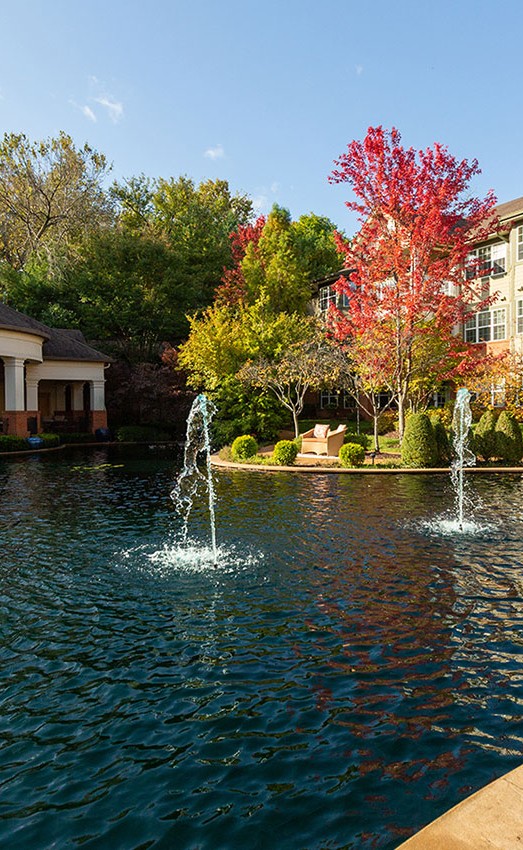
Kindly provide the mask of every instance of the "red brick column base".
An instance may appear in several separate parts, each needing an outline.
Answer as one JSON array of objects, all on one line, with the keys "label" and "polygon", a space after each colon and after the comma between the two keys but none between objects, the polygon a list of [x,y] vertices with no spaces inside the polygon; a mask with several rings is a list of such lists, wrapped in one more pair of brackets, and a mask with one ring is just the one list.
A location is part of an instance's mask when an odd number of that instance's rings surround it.
[{"label": "red brick column base", "polygon": [[40,415],[39,411],[5,411],[5,418],[7,421],[7,426],[6,433],[12,435],[26,437],[29,435],[28,420],[30,418],[36,418],[36,432],[40,431]]},{"label": "red brick column base", "polygon": [[107,428],[107,411],[95,411],[90,412],[89,416],[90,426],[91,433],[95,433],[98,428]]}]

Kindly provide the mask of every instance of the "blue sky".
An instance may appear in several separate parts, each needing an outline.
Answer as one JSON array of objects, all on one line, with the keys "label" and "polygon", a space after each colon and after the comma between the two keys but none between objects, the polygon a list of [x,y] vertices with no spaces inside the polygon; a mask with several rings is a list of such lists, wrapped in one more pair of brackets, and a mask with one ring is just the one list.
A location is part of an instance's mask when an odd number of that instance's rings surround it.
[{"label": "blue sky", "polygon": [[276,202],[289,208],[294,219],[310,211],[327,216],[350,235],[357,224],[343,204],[351,195],[347,186],[332,186],[326,181],[334,162],[351,139],[364,137],[368,125],[397,126],[406,146],[425,147],[440,140],[458,157],[477,158],[483,171],[472,188],[480,195],[493,188],[500,202],[522,195],[523,86],[521,69],[523,10],[522,0],[507,0],[497,7],[483,0],[372,0],[264,0],[124,0],[24,0],[19,5],[2,0],[0,14],[3,41],[0,59],[0,131],[25,133],[35,141],[66,131],[79,144],[87,142],[113,162],[113,177],[118,180],[135,175],[227,179],[232,190],[247,193],[264,213]]}]

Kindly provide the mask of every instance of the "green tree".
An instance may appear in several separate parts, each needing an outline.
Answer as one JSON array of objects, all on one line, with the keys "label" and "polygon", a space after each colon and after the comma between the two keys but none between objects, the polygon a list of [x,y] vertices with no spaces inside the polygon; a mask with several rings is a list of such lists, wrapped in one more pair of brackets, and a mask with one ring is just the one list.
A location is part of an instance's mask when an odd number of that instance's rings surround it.
[{"label": "green tree", "polygon": [[239,263],[244,283],[245,301],[251,305],[261,297],[273,312],[304,313],[311,296],[311,280],[341,269],[341,256],[338,252],[334,239],[335,227],[328,219],[313,215],[303,216],[296,222],[292,222],[289,211],[275,205],[267,218],[260,235],[247,244]]},{"label": "green tree", "polygon": [[299,416],[302,412],[307,391],[336,386],[342,386],[348,377],[344,360],[340,358],[338,350],[328,343],[318,329],[310,323],[310,337],[302,342],[296,343],[285,351],[279,358],[274,359],[262,358],[244,365],[238,376],[247,384],[271,391],[292,416],[296,439],[299,435]]},{"label": "green tree", "polygon": [[23,134],[6,133],[0,145],[0,255],[4,263],[18,270],[23,269],[34,254],[45,249],[51,254],[54,246],[69,243],[94,227],[110,225],[112,218],[112,209],[102,184],[109,170],[106,159],[87,145],[77,149],[70,136],[62,132],[57,137],[34,143]]}]

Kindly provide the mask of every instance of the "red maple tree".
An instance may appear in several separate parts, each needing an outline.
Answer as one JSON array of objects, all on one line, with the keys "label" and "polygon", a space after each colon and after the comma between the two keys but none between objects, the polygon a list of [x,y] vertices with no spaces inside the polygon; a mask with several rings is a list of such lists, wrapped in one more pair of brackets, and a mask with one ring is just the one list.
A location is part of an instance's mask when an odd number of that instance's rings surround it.
[{"label": "red maple tree", "polygon": [[220,305],[226,305],[233,306],[242,302],[245,297],[246,284],[241,264],[248,246],[252,244],[256,250],[266,222],[265,216],[260,215],[253,224],[241,225],[229,235],[231,246],[233,265],[232,269],[224,269],[221,285],[217,287],[215,294],[215,302]]},{"label": "red maple tree", "polygon": [[403,147],[398,129],[384,130],[381,126],[369,129],[363,141],[353,141],[339,159],[329,181],[336,183],[348,183],[357,199],[346,203],[348,209],[358,212],[361,228],[350,243],[340,238],[338,247],[345,252],[345,264],[353,273],[338,282],[337,289],[347,296],[349,305],[346,314],[334,310],[331,318],[335,336],[342,342],[355,341],[353,356],[363,359],[359,366],[364,372],[372,372],[372,363],[378,361],[383,388],[391,392],[398,406],[400,439],[403,433],[405,410],[413,385],[430,375],[435,388],[441,381],[464,375],[480,354],[456,335],[465,315],[483,308],[493,299],[482,298],[476,281],[467,279],[464,269],[471,244],[487,237],[495,228],[493,209],[496,201],[491,191],[483,200],[468,194],[470,181],[480,171],[477,161],[457,160],[440,143],[424,150]]}]

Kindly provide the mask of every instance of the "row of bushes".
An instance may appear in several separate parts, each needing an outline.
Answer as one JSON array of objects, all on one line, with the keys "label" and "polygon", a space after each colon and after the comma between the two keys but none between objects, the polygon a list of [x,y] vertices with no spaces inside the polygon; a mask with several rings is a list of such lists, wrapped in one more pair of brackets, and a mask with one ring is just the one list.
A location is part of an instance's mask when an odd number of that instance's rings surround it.
[{"label": "row of bushes", "polygon": [[[258,444],[255,438],[250,435],[243,435],[238,437],[233,441],[230,452],[231,459],[235,462],[252,462],[259,463]],[[267,458],[267,462],[281,466],[289,466],[294,464],[300,447],[300,439],[296,440],[282,440],[276,443],[271,456]],[[349,442],[343,445],[339,453],[340,464],[344,467],[351,467],[363,465],[365,457],[365,447],[361,443]]]},{"label": "row of bushes", "polygon": [[[32,446],[29,440],[23,437],[12,435],[0,435],[0,453],[5,452],[26,451],[31,450]],[[56,434],[38,434],[38,436],[41,441],[40,447],[45,448],[51,448],[60,445],[60,437]]]},{"label": "row of bushes", "polygon": [[[401,449],[401,466],[412,468],[428,468],[448,465],[452,459],[451,436],[439,416],[430,416],[425,413],[416,413],[408,417]],[[523,456],[523,446],[522,431],[515,417],[507,411],[502,411],[497,418],[493,411],[488,411],[482,415],[474,433],[470,431],[469,440],[471,450],[486,462],[494,458],[505,464],[518,464]],[[340,465],[345,468],[363,466],[368,442],[367,435],[349,434],[339,453]],[[253,436],[243,435],[235,439],[231,448],[231,460],[238,462],[259,462],[257,441]],[[276,444],[272,455],[267,461],[277,465],[288,466],[295,462],[300,444],[300,440],[282,440]]]},{"label": "row of bushes", "polygon": [[[448,465],[452,454],[449,435],[439,418],[422,413],[417,413],[408,417],[401,449],[402,466],[423,468]],[[469,436],[469,444],[472,451],[487,462],[493,458],[508,464],[519,464],[523,455],[523,442],[521,429],[515,417],[507,411],[502,411],[497,418],[493,411],[487,411],[481,416],[474,433],[471,429]]]}]

